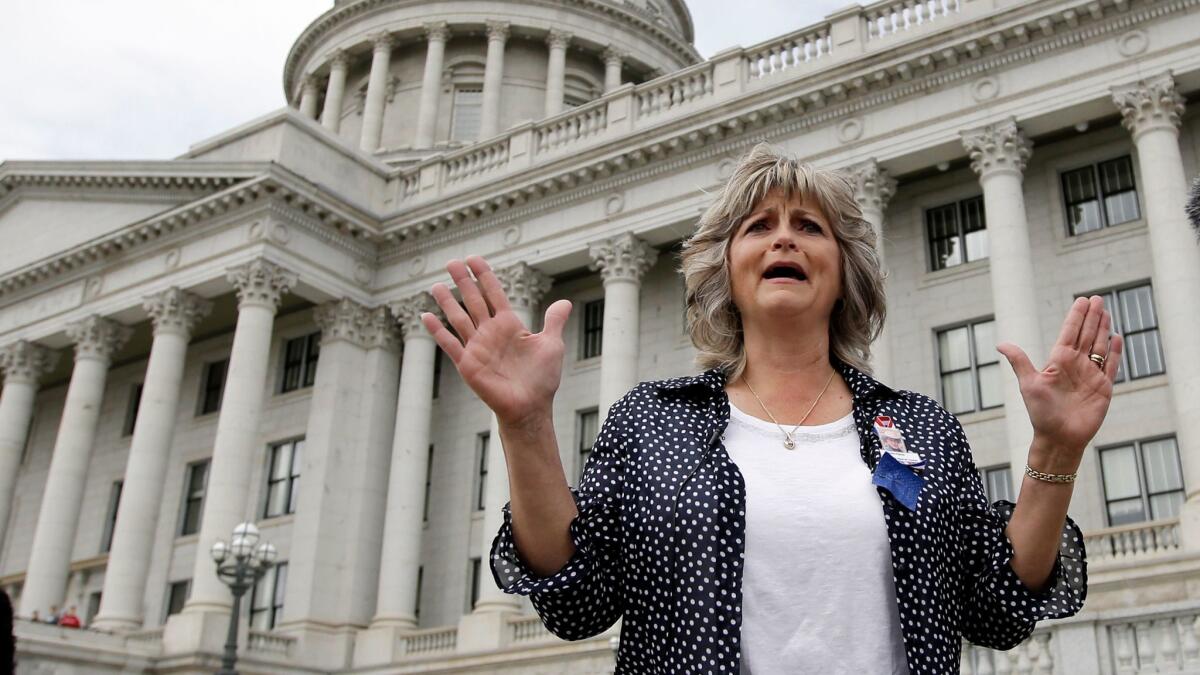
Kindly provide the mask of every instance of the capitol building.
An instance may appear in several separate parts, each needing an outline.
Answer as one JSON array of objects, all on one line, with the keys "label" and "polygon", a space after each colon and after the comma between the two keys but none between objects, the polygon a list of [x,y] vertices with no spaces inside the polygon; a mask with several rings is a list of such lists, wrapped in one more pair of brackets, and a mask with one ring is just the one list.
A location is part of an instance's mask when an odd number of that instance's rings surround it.
[{"label": "capitol building", "polygon": [[[872,364],[879,380],[934,397],[962,421],[990,499],[1014,499],[1032,434],[1013,374],[993,345],[1008,339],[1042,362],[1074,297],[1102,294],[1127,345],[1110,414],[1085,456],[1069,512],[1086,534],[1090,592],[1079,615],[1041,623],[1028,641],[1005,653],[963,643],[963,673],[1200,673],[1200,245],[1183,212],[1188,182],[1200,172],[1200,0],[886,0],[847,8],[757,45],[732,47],[702,59],[685,0],[337,0],[295,40],[281,77],[289,106],[197,143],[176,160],[52,162],[8,157],[0,167],[0,586],[15,599],[19,673],[211,673],[219,666],[233,603],[209,550],[247,520],[277,549],[277,562],[244,596],[238,632],[240,673],[387,673],[612,674],[621,623],[590,639],[566,642],[545,630],[528,598],[500,592],[487,562],[510,490],[496,423],[418,322],[449,259],[480,253],[497,269],[517,311],[536,332],[547,304],[564,297],[574,302],[555,417],[562,466],[575,486],[609,405],[638,381],[695,373],[678,270],[679,247],[742,153],[764,140],[817,165],[851,172],[864,214],[880,231],[890,312]],[[73,606],[86,627],[74,630],[30,619]]]}]

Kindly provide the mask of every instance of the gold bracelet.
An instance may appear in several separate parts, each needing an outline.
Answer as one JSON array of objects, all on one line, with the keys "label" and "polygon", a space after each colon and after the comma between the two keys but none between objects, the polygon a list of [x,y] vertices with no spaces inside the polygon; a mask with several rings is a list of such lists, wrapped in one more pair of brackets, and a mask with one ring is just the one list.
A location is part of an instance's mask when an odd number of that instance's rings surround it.
[{"label": "gold bracelet", "polygon": [[1031,468],[1027,463],[1024,471],[1027,475],[1035,479],[1053,483],[1072,483],[1076,480],[1077,473],[1067,474],[1053,474],[1041,472]]}]

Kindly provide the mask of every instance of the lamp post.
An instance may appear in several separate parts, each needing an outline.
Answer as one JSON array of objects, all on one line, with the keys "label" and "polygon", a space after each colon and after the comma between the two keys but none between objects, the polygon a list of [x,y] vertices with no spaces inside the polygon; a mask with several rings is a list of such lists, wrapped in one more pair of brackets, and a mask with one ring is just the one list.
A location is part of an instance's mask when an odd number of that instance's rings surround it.
[{"label": "lamp post", "polygon": [[244,593],[256,583],[274,563],[277,555],[275,547],[267,542],[259,543],[260,534],[256,526],[248,521],[235,527],[229,544],[219,540],[212,545],[211,554],[217,566],[217,576],[232,590],[233,602],[227,639],[221,667],[216,675],[237,675],[235,668],[237,656],[237,637],[241,600]]}]

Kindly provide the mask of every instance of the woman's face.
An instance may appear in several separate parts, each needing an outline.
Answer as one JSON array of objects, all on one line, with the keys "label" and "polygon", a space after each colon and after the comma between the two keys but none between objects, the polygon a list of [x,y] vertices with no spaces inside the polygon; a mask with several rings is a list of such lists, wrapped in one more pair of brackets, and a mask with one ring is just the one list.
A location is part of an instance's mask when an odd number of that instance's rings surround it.
[{"label": "woman's face", "polygon": [[787,201],[780,190],[772,190],[736,228],[729,249],[729,267],[734,301],[744,321],[809,319],[827,322],[842,291],[840,249],[828,218],[813,201],[802,200],[797,194]]}]

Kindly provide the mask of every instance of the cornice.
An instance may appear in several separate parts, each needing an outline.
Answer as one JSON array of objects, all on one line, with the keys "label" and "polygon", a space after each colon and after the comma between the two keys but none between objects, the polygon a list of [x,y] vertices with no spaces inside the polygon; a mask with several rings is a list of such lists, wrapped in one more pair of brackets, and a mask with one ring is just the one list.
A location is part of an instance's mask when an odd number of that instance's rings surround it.
[{"label": "cornice", "polygon": [[[868,54],[807,78],[788,80],[638,133],[641,137],[658,133],[638,147],[618,148],[631,140],[627,135],[606,145],[589,147],[581,154],[598,158],[584,164],[577,155],[498,178],[509,185],[488,195],[478,184],[440,197],[437,204],[417,206],[407,213],[390,214],[385,220],[382,263],[541,211],[626,182],[612,179],[666,159],[720,142],[723,147],[739,147],[752,132],[755,138],[784,136],[981,75],[1046,53],[1085,43],[1150,20],[1200,5],[1200,0],[1171,0],[1134,8],[1119,0],[1107,6],[1093,0],[1081,0],[1068,6],[1056,5],[1049,15],[1032,13],[1027,6],[1014,7],[1027,15],[1005,26],[1002,16],[987,16],[973,33],[960,25],[947,32],[956,42],[947,45],[940,34],[917,45],[905,45],[906,54],[887,62],[890,52]],[[467,194],[477,197],[448,209],[443,206]],[[664,172],[652,168],[636,172],[639,179]],[[596,181],[606,187],[581,190]],[[512,210],[513,217],[488,216]],[[390,229],[388,223],[404,222],[404,226]],[[555,197],[570,190],[572,198]]]},{"label": "cornice", "polygon": [[[291,101],[299,65],[310,57],[310,50],[324,37],[346,23],[389,5],[411,0],[360,0],[349,4],[334,7],[309,24],[294,43],[286,59],[283,75],[284,96]],[[682,62],[694,63],[699,61],[698,54],[690,41],[693,37],[690,30],[685,29],[686,35],[682,37],[653,23],[636,11],[597,0],[559,0],[560,4],[574,5],[596,13],[612,16],[633,26],[639,30],[650,34],[667,45]]]}]

